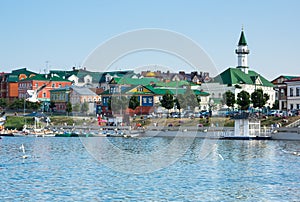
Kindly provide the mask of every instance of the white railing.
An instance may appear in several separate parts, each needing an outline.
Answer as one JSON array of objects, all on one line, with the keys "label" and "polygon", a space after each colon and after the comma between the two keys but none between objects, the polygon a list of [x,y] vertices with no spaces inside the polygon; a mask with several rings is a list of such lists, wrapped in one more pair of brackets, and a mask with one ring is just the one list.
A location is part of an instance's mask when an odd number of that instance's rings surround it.
[{"label": "white railing", "polygon": [[300,119],[298,119],[298,120],[292,123],[287,125],[286,127],[296,127],[300,126]]}]

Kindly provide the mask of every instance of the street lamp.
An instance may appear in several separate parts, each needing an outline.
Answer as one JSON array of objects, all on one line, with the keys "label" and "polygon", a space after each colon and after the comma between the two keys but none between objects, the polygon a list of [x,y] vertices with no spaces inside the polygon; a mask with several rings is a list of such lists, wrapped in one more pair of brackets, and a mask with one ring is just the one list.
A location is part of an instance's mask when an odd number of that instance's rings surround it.
[{"label": "street lamp", "polygon": [[209,104],[209,112],[210,118],[212,115],[212,111],[214,103],[214,100],[212,99],[210,99]]}]

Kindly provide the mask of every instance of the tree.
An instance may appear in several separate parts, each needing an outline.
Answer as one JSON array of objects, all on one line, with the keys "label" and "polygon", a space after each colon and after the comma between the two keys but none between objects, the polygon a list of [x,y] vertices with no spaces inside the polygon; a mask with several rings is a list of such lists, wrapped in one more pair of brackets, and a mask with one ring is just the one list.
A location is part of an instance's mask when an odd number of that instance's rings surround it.
[{"label": "tree", "polygon": [[169,91],[168,91],[163,95],[162,100],[160,100],[162,107],[163,107],[169,110],[173,108],[174,106],[174,99],[172,93],[171,95]]},{"label": "tree", "polygon": [[175,100],[176,105],[177,109],[187,109],[189,108],[193,109],[198,106],[199,106],[199,102],[201,102],[201,99],[197,97],[191,89],[192,88],[188,87],[185,92],[184,94],[179,94]]},{"label": "tree", "polygon": [[[9,106],[10,109],[16,110],[23,109],[24,107],[24,99],[15,99]],[[30,109],[28,108],[30,108],[28,104],[28,107],[26,104],[26,108]]]},{"label": "tree", "polygon": [[7,102],[5,98],[1,98],[0,101],[0,108],[6,108],[7,106]]},{"label": "tree", "polygon": [[140,107],[140,103],[137,96],[131,96],[129,102],[129,106],[128,107],[133,110],[135,110],[139,105]]},{"label": "tree", "polygon": [[[37,102],[32,102],[26,101],[26,107],[27,109],[31,109],[35,111],[36,111],[41,108],[41,103]],[[20,101],[20,105],[21,105],[23,104],[21,103],[25,101]]]},{"label": "tree", "polygon": [[265,93],[264,94],[262,89],[258,89],[254,91],[251,95],[251,100],[253,104],[253,107],[256,108],[256,107],[261,108],[265,106],[265,105],[269,99],[269,95]]},{"label": "tree", "polygon": [[53,112],[55,107],[56,107],[55,102],[54,101],[50,101],[49,107],[51,110],[51,112]]},{"label": "tree", "polygon": [[236,104],[235,94],[233,92],[229,91],[228,91],[224,93],[223,96],[223,103],[227,105],[228,107],[232,107],[233,109],[235,102]]},{"label": "tree", "polygon": [[66,110],[68,116],[71,111],[72,113],[72,105],[69,101],[66,105]]},{"label": "tree", "polygon": [[279,101],[277,100],[275,100],[274,105],[273,103],[272,109],[276,109],[274,110],[279,109]]},{"label": "tree", "polygon": [[108,101],[108,106],[109,110],[114,111],[112,112],[119,113],[117,112],[121,111],[120,115],[122,112],[122,111],[127,109],[128,105],[128,99],[124,96],[115,96],[111,97]]},{"label": "tree", "polygon": [[175,100],[176,108],[180,111],[182,109],[186,109],[187,107],[186,99],[185,98],[182,94],[179,94]]},{"label": "tree", "polygon": [[72,107],[74,112],[79,112],[80,111],[80,107],[81,107],[79,103],[77,103]]},{"label": "tree", "polygon": [[238,92],[237,99],[237,103],[240,107],[243,110],[247,110],[249,108],[250,104],[250,97],[249,93],[243,90],[243,92],[242,90],[239,94]]},{"label": "tree", "polygon": [[84,102],[81,106],[81,112],[86,114],[89,109],[88,103],[86,102]]},{"label": "tree", "polygon": [[184,97],[186,101],[187,107],[188,108],[189,108],[194,110],[195,107],[199,106],[199,100],[193,91],[192,91],[190,86],[188,86],[184,94]]}]

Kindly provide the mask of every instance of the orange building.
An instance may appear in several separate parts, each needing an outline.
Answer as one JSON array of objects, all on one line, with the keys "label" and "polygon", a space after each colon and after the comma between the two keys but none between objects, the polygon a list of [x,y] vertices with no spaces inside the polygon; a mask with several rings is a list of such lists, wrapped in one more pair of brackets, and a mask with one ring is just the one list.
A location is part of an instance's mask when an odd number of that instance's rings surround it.
[{"label": "orange building", "polygon": [[10,73],[4,73],[0,75],[0,94],[1,98],[8,98],[9,101],[11,101],[19,97],[18,90],[18,82],[25,79],[32,77],[36,75],[36,73],[29,71],[25,68],[21,68],[21,69],[14,70]]},{"label": "orange building", "polygon": [[19,98],[28,98],[29,96],[27,92],[27,90],[36,90],[40,88],[41,86],[46,85],[46,87],[41,90],[40,91],[37,96],[38,100],[42,101],[43,102],[50,102],[50,90],[56,89],[62,87],[69,86],[73,83],[70,81],[56,76],[52,76],[47,74],[38,74],[38,75],[22,80],[19,81],[18,86],[18,92]]}]

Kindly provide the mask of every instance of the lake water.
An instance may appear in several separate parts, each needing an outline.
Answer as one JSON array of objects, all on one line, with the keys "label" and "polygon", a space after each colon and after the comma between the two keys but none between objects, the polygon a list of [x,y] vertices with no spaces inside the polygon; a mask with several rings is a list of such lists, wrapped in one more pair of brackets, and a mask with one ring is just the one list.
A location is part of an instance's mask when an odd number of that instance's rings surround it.
[{"label": "lake water", "polygon": [[[0,142],[0,168],[1,184],[0,195],[1,201],[300,201],[300,155],[300,141],[257,141],[211,140],[197,139],[193,140],[179,139],[169,151],[163,150],[175,140],[170,138],[40,138],[4,137]],[[19,149],[22,143],[25,147],[27,159],[21,158],[23,154]],[[178,150],[185,150],[188,144],[189,148],[183,153]],[[165,154],[160,156],[160,151]],[[120,150],[111,149],[114,147]],[[128,158],[122,152],[127,154]]]}]

